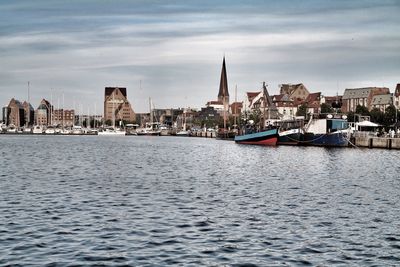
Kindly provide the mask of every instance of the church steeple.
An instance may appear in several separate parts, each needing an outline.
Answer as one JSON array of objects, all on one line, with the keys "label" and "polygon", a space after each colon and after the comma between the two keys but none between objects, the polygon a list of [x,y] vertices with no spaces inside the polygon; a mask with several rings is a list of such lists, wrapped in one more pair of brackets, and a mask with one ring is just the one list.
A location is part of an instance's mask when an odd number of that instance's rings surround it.
[{"label": "church steeple", "polygon": [[225,61],[225,57],[224,55],[223,61],[221,73],[220,84],[218,96],[218,101],[225,103],[223,104],[229,106],[229,97],[228,86]]}]

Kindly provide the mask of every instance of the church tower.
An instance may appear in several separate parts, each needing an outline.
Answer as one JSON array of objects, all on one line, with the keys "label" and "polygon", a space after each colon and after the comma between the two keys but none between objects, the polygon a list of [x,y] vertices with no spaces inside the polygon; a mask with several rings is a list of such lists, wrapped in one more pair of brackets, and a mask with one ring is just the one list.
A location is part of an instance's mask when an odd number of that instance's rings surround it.
[{"label": "church tower", "polygon": [[225,61],[225,57],[224,55],[223,61],[221,73],[220,84],[218,96],[218,101],[222,102],[226,108],[229,108],[229,97],[228,86]]}]

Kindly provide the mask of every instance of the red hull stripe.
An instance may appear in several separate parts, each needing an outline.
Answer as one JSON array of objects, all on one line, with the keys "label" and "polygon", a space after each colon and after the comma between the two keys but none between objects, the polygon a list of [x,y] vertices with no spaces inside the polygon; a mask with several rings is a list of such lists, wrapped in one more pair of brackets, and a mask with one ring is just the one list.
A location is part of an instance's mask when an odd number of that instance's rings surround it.
[{"label": "red hull stripe", "polygon": [[248,141],[238,142],[236,143],[242,144],[257,145],[274,146],[277,144],[278,139],[277,137],[273,137],[266,140],[258,141]]}]

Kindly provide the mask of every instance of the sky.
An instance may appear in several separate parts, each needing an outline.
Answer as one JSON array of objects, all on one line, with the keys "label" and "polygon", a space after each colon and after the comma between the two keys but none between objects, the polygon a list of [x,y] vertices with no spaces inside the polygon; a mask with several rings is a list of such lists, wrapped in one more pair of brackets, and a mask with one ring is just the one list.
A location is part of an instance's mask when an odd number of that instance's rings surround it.
[{"label": "sky", "polygon": [[203,107],[207,101],[217,99],[222,60],[225,55],[230,96],[234,101],[237,86],[237,100],[243,100],[246,91],[259,91],[264,80],[268,85],[270,94],[279,94],[279,83],[302,83],[312,92],[320,92],[324,95],[343,94],[345,88],[354,88],[368,86],[387,86],[393,92],[400,77],[400,0],[356,1],[237,1],[233,0],[173,1],[74,0],[66,1],[42,0],[1,0],[0,5],[0,105],[5,106],[12,97],[22,100],[28,99],[28,80],[31,104],[36,108],[42,98],[51,99],[56,107],[75,108],[78,112],[103,114],[104,87],[109,86],[127,87],[129,100],[136,112],[148,112],[150,96],[155,108]]}]

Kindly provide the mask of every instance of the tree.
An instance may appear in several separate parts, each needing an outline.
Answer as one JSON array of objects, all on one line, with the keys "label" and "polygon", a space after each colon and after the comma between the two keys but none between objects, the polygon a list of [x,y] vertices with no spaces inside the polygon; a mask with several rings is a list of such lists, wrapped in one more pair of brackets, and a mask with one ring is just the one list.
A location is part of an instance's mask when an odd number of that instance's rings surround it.
[{"label": "tree", "polygon": [[333,113],[333,108],[329,105],[325,103],[322,103],[320,106],[321,113],[325,114],[328,113]]},{"label": "tree", "polygon": [[386,108],[384,115],[383,124],[386,124],[384,125],[389,126],[395,123],[396,121],[396,108],[392,105],[390,105],[390,106]]},{"label": "tree", "polygon": [[370,113],[367,107],[361,105],[357,105],[356,108],[355,114],[356,113],[362,116],[370,116]]},{"label": "tree", "polygon": [[347,121],[350,122],[355,122],[359,119],[356,117],[356,113],[352,111],[351,111],[347,113]]},{"label": "tree", "polygon": [[384,122],[384,114],[381,110],[377,108],[373,108],[370,112],[370,115],[371,121],[376,123],[383,124]]},{"label": "tree", "polygon": [[300,105],[296,113],[296,116],[302,116],[306,117],[307,115],[307,104],[305,103],[301,105]]}]

